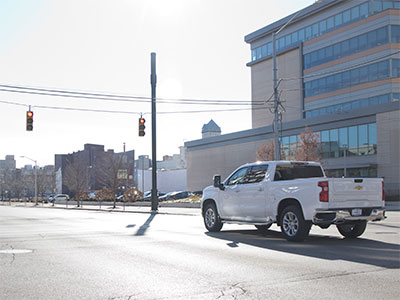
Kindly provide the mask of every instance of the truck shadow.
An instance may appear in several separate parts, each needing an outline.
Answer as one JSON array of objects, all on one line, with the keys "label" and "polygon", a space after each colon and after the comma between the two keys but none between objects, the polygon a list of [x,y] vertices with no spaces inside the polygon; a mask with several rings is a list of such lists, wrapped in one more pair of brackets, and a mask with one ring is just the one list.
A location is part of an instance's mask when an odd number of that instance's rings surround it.
[{"label": "truck shadow", "polygon": [[337,237],[312,234],[302,243],[298,243],[288,242],[282,235],[280,231],[268,230],[268,233],[261,233],[256,230],[228,230],[216,233],[206,232],[205,234],[211,237],[227,241],[227,246],[233,248],[240,247],[240,244],[244,244],[271,250],[317,258],[329,260],[342,260],[376,266],[391,269],[396,269],[400,268],[400,245],[360,238],[354,239],[344,239]]}]

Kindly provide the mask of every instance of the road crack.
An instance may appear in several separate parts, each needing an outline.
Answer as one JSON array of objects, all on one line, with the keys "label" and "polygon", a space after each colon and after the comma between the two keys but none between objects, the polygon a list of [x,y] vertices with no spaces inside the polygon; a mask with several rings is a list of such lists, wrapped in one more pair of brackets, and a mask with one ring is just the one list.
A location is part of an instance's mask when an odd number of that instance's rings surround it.
[{"label": "road crack", "polygon": [[240,283],[235,283],[225,288],[220,291],[221,295],[217,296],[216,300],[221,299],[239,299],[239,297],[244,296],[247,292],[247,290],[241,286],[240,287]]}]

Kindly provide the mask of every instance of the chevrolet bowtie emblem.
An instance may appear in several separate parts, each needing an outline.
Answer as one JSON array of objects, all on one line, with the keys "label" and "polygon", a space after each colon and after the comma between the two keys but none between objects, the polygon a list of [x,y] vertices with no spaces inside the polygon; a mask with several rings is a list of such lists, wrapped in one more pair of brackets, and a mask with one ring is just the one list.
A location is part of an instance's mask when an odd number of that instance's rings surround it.
[{"label": "chevrolet bowtie emblem", "polygon": [[362,188],[362,186],[358,185],[359,186],[355,186],[356,191],[357,190],[361,190]]}]

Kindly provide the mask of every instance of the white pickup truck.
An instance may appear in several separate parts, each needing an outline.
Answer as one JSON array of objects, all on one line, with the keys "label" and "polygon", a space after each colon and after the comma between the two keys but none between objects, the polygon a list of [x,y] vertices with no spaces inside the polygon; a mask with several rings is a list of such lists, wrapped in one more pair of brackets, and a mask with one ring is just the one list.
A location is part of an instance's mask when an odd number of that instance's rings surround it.
[{"label": "white pickup truck", "polygon": [[208,231],[216,232],[221,230],[223,223],[248,224],[254,225],[261,231],[268,230],[273,223],[277,223],[286,239],[290,241],[303,241],[308,235],[312,224],[327,228],[334,223],[342,235],[348,238],[354,238],[360,236],[365,230],[367,221],[377,221],[385,219],[385,198],[382,178],[327,178],[320,164],[315,162],[270,161],[248,164],[238,167],[223,183],[219,175],[214,175],[214,184],[204,189],[201,201],[201,207],[205,225]]}]

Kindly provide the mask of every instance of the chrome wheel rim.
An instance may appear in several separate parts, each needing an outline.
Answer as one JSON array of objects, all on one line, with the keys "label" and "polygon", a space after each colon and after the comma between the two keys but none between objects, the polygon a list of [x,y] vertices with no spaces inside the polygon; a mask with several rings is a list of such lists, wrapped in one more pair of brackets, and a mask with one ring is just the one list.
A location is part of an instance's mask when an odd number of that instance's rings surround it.
[{"label": "chrome wheel rim", "polygon": [[299,227],[299,221],[296,215],[292,212],[288,212],[284,215],[282,225],[285,233],[289,236],[291,237],[295,236],[298,231]]},{"label": "chrome wheel rim", "polygon": [[205,222],[208,228],[210,228],[214,226],[216,220],[216,216],[214,210],[212,208],[208,208],[206,211],[205,216]]}]

